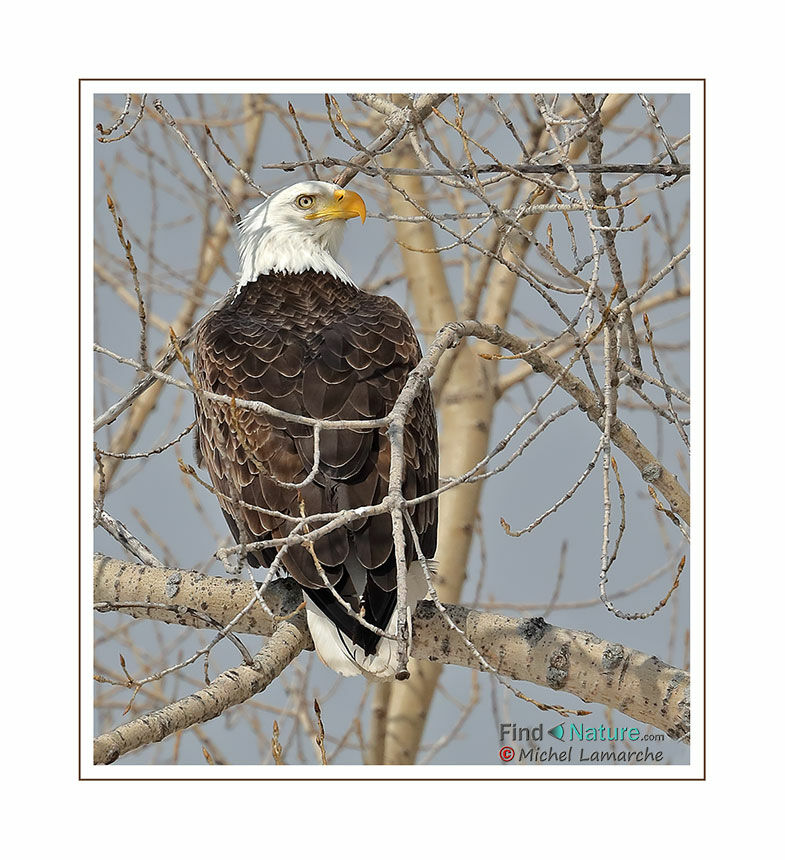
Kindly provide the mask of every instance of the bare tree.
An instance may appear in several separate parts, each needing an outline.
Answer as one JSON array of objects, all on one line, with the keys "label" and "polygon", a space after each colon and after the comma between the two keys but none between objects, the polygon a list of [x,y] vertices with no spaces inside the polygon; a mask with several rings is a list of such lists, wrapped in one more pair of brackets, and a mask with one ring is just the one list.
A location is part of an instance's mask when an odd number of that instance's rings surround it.
[{"label": "bare tree", "polygon": [[[689,132],[684,123],[686,97],[616,94],[271,96],[132,95],[97,99],[96,318],[95,522],[100,536],[95,559],[97,762],[106,763],[141,747],[146,760],[232,762],[410,764],[497,756],[500,723],[537,723],[549,712],[558,719],[649,724],[674,740],[659,761],[678,760],[679,745],[689,742],[689,625],[684,589],[689,522],[688,314]],[[343,254],[362,290],[387,290],[407,308],[421,336],[425,354],[389,415],[378,421],[392,441],[390,496],[371,514],[391,517],[400,539],[413,531],[395,467],[398,435],[420,388],[431,383],[439,412],[441,471],[437,568],[429,572],[429,598],[416,610],[408,670],[402,649],[398,680],[387,685],[338,680],[314,661],[297,589],[271,572],[255,584],[242,560],[249,545],[233,545],[221,523],[214,491],[187,448],[194,385],[188,352],[198,320],[234,285],[236,259],[232,240],[236,220],[259,198],[280,186],[309,176],[352,185],[367,199],[370,221],[363,234],[350,232]],[[370,513],[347,510],[315,521],[304,516],[278,551]],[[461,737],[470,723],[484,741],[471,752]],[[315,437],[329,422],[289,416],[312,426]],[[271,407],[250,400],[235,408],[265,411]],[[426,741],[426,721],[435,713],[439,723]],[[231,741],[242,730],[244,754]],[[447,664],[466,668],[444,676]]]}]

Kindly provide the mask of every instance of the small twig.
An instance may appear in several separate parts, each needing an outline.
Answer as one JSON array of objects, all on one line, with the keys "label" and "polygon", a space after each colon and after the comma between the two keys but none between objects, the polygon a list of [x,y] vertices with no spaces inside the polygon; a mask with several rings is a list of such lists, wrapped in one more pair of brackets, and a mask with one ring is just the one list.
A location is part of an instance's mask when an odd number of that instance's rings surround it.
[{"label": "small twig", "polygon": [[322,766],[328,764],[324,741],[325,737],[325,732],[323,722],[322,723],[321,711],[318,700],[314,698],[313,705],[318,724],[318,729],[315,740],[320,753],[321,761]]},{"label": "small twig", "polygon": [[670,159],[672,164],[676,165],[680,163],[673,147],[670,142],[666,133],[657,115],[654,104],[648,100],[644,94],[640,93],[637,96],[647,111],[655,127],[659,133]]},{"label": "small twig", "polygon": [[686,540],[690,540],[689,534],[679,519],[673,511],[664,507],[655,490],[650,484],[647,489],[649,493],[654,501],[656,510],[662,513],[672,522],[677,526]]},{"label": "small twig", "polygon": [[209,126],[205,125],[204,130],[210,140],[219,153],[230,167],[231,167],[252,187],[263,197],[266,198],[270,196],[268,192],[264,191],[251,177],[249,173],[241,167],[235,163],[233,159],[225,153],[214,137],[212,132]]},{"label": "small twig", "polygon": [[133,453],[114,452],[103,450],[99,448],[95,449],[104,456],[125,460],[142,459],[147,458],[160,453],[175,445],[193,430],[196,425],[195,419],[173,439],[164,444],[145,452]]},{"label": "small twig", "polygon": [[177,135],[202,171],[220,198],[235,224],[239,224],[241,219],[225,192],[220,185],[213,171],[200,155],[195,150],[186,136],[178,127],[175,120],[162,104],[160,100],[156,99],[153,104],[156,110]]},{"label": "small twig", "polygon": [[107,129],[99,122],[95,126],[99,133],[103,135],[109,135],[119,128],[124,122],[130,110],[132,98],[132,93],[127,93],[125,104],[117,120]]},{"label": "small twig", "polygon": [[[646,330],[646,339],[649,344],[652,360],[659,377],[660,385],[664,391],[668,408],[677,429],[688,450],[690,450],[690,442],[683,424],[674,407],[672,399],[673,388],[667,384],[658,358],[655,349],[653,335],[648,316],[645,312],[643,318],[644,326]],[[683,395],[680,399],[684,399]]]},{"label": "small twig", "polygon": [[145,372],[150,370],[147,349],[147,336],[146,331],[147,325],[145,305],[138,277],[138,271],[132,251],[131,241],[125,238],[122,219],[118,216],[114,202],[111,196],[107,195],[106,199],[108,207],[113,219],[120,243],[123,248],[133,280],[137,301],[138,313],[140,324],[140,346],[139,350],[141,367]]},{"label": "small twig", "polygon": [[152,553],[146,545],[132,534],[123,523],[113,517],[94,503],[94,521],[118,541],[117,542],[143,563],[155,567],[164,567],[163,563]]},{"label": "small twig", "polygon": [[95,128],[104,136],[97,138],[98,142],[103,143],[112,143],[123,139],[132,133],[141,120],[144,113],[147,93],[141,95],[139,109],[136,117],[132,123],[126,130],[116,137],[112,138],[108,136],[123,124],[129,112],[132,97],[131,93],[127,95],[125,106],[118,119],[109,129],[105,129],[99,122]]},{"label": "small twig", "polygon": [[[294,107],[291,102],[288,102],[288,111],[294,122],[301,143],[306,152],[306,156],[309,162],[313,162],[313,158],[309,143],[301,127]],[[315,163],[310,163],[307,167],[313,178],[318,181],[319,179]]]},{"label": "small twig", "polygon": [[282,747],[279,741],[279,727],[277,721],[273,720],[273,729],[271,747],[272,755],[276,765],[283,765],[284,763],[282,759]]}]

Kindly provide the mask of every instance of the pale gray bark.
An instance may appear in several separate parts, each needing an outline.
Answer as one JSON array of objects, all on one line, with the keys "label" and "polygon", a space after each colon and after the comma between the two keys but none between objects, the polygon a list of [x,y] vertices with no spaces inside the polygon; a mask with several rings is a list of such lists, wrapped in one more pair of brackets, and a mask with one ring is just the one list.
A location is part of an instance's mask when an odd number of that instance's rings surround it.
[{"label": "pale gray bark", "polygon": [[[535,683],[545,688],[573,694],[585,702],[612,707],[637,720],[665,731],[670,737],[688,743],[690,734],[689,674],[652,656],[585,632],[556,627],[539,618],[511,618],[448,604],[444,615],[432,602],[421,601],[413,618],[412,656],[416,659],[486,670],[476,652],[504,678]],[[94,598],[97,609],[201,628],[225,627],[251,604],[232,626],[232,633],[270,636],[251,664],[226,671],[203,690],[96,738],[95,762],[108,764],[122,754],[214,717],[261,691],[303,650],[313,648],[301,611],[281,620],[300,604],[301,593],[291,579],[274,580],[265,591],[265,601],[277,618],[268,615],[254,598],[254,586],[252,582],[200,575],[193,572],[128,563],[96,554],[94,561]]]}]

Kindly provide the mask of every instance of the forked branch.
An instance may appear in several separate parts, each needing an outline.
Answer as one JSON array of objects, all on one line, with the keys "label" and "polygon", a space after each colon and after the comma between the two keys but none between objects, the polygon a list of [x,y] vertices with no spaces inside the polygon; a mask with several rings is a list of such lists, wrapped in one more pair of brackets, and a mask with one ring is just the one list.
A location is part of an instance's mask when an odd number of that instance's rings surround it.
[{"label": "forked branch", "polygon": [[[446,604],[447,619],[432,602],[422,601],[413,616],[412,654],[413,658],[483,670],[483,666],[455,629],[459,628],[488,663],[506,677],[574,695],[585,701],[615,708],[631,717],[665,731],[670,737],[688,743],[690,735],[689,674],[652,656],[585,632],[556,627],[539,618],[518,619]],[[271,618],[254,599],[254,583],[198,575],[193,572],[126,563],[97,554],[94,561],[94,599],[100,611],[116,610],[130,615],[200,628],[209,626],[202,616],[204,612],[217,624],[229,624],[243,606],[251,606],[234,624],[233,633],[271,636],[250,666],[239,666],[223,673],[204,689],[95,739],[95,762],[109,764],[122,754],[214,717],[265,689],[303,649],[312,648],[303,613],[280,617],[299,605],[299,591],[288,578],[271,583],[265,594],[267,604],[277,615]],[[197,608],[200,612],[164,610],[159,606],[174,603],[186,610]],[[177,593],[172,597],[172,582],[177,582]],[[157,604],[147,610],[141,603]]]}]

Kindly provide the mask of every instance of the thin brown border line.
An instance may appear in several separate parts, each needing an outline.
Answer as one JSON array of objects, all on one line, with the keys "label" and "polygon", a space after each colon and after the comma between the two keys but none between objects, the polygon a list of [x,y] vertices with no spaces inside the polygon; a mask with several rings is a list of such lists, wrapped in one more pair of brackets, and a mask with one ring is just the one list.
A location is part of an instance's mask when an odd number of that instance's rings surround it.
[{"label": "thin brown border line", "polygon": [[536,81],[582,82],[595,80],[616,82],[621,81],[645,82],[662,81],[672,82],[676,81],[703,82],[705,91],[706,78],[662,77],[640,78],[578,78],[574,77],[532,78],[477,77],[459,78],[366,78],[342,77],[319,79],[290,77],[272,78],[186,78],[128,77],[124,78],[98,77],[94,78],[78,78],[79,82],[110,81],[172,81],[176,82],[189,81],[212,81],[223,82],[228,81],[277,82],[296,81],[301,82],[314,81],[323,82],[338,81],[409,82],[430,81],[441,82],[458,81],[462,82],[481,81],[486,82],[498,81],[513,82]]},{"label": "thin brown border line", "polygon": [[83,216],[82,205],[82,79],[79,79],[77,90],[78,111],[77,146],[78,209],[77,238],[78,243],[77,254],[77,414],[77,586],[77,764],[78,780],[86,779],[82,776],[82,714],[81,710],[82,690],[82,612],[81,599],[82,577],[82,530],[81,516],[82,494],[82,292],[82,220]]},{"label": "thin brown border line", "polygon": [[78,202],[78,275],[77,280],[78,314],[77,328],[78,408],[78,445],[77,564],[78,672],[77,767],[78,781],[130,782],[193,781],[218,782],[227,781],[322,782],[384,781],[389,782],[428,781],[453,782],[461,781],[522,782],[548,781],[553,782],[705,782],[707,766],[706,697],[707,626],[706,523],[706,362],[707,314],[706,310],[707,220],[706,210],[707,196],[707,121],[707,78],[466,78],[429,78],[428,81],[586,81],[590,80],[647,82],[656,81],[703,82],[703,373],[703,508],[704,512],[703,551],[703,776],[671,777],[558,777],[554,776],[528,777],[503,776],[493,777],[319,777],[87,777],[82,775],[81,735],[82,717],[81,701],[82,693],[81,649],[82,616],[81,597],[82,570],[81,559],[82,444],[81,329],[82,301],[81,231],[82,223],[82,83],[99,81],[218,81],[327,82],[331,80],[352,81],[367,80],[377,82],[424,80],[417,78],[357,78],[323,79],[297,78],[79,78],[78,82],[78,146],[77,150]]},{"label": "thin brown border line", "polygon": [[703,82],[703,444],[703,510],[704,514],[703,527],[703,694],[703,780],[706,781],[707,755],[707,728],[706,723],[707,701],[707,631],[707,564],[706,559],[707,547],[706,536],[707,532],[706,521],[707,497],[706,470],[707,360],[707,312],[706,308],[707,290],[707,169],[707,82],[704,77]]}]

